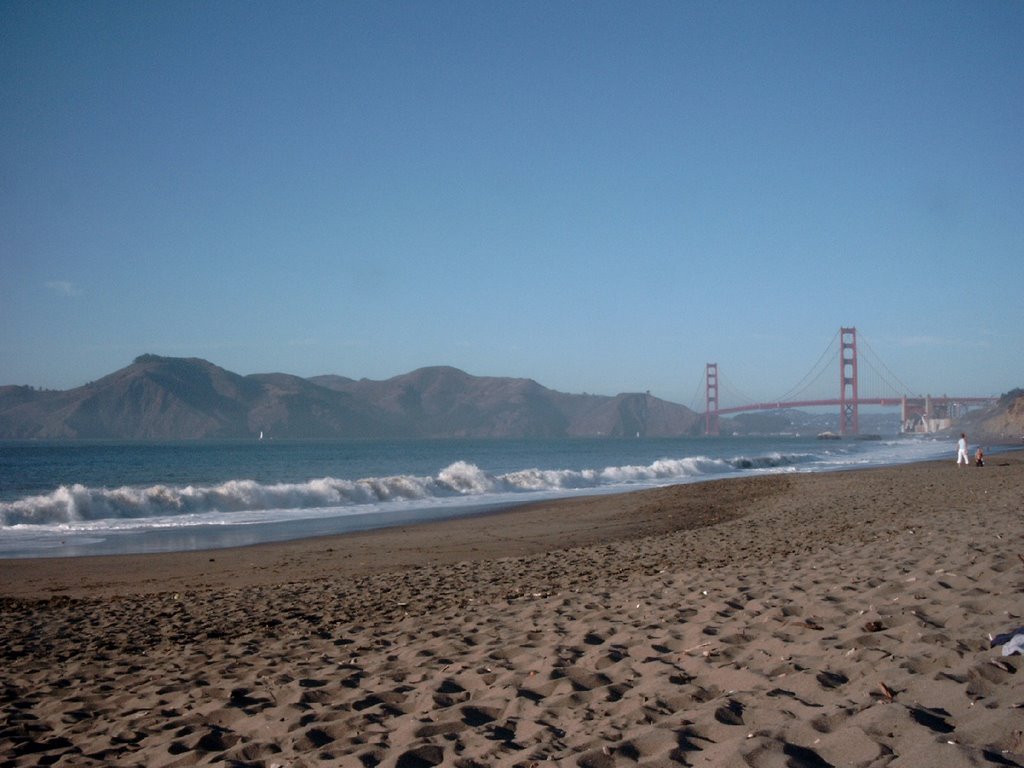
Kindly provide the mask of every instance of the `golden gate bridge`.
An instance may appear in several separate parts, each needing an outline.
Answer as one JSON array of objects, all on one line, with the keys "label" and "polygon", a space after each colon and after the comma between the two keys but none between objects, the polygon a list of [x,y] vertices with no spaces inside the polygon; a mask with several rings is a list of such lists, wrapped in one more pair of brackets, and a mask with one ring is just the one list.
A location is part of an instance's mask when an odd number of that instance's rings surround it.
[{"label": "golden gate bridge", "polygon": [[[706,435],[719,435],[719,416],[750,411],[792,408],[839,406],[839,435],[859,435],[858,410],[861,405],[900,407],[902,431],[930,431],[949,426],[951,418],[974,406],[990,404],[996,401],[995,397],[909,395],[909,390],[878,358],[865,340],[861,339],[864,355],[859,355],[856,327],[842,327],[818,361],[803,379],[788,392],[773,401],[756,402],[736,393],[720,376],[718,363],[707,363],[705,367],[705,404],[704,415]],[[820,388],[822,379],[835,374],[839,396],[831,398],[814,397],[811,393]],[[726,392],[732,401],[745,401],[721,407],[720,392]],[[865,367],[869,375],[865,381],[860,378]],[[838,374],[832,367],[838,359]]]}]

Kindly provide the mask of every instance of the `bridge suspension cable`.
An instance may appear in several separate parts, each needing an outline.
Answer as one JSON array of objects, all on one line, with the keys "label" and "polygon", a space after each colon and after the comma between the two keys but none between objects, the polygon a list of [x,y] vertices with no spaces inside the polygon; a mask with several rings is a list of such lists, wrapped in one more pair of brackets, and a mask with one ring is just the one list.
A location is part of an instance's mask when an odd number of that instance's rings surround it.
[{"label": "bridge suspension cable", "polygon": [[[909,395],[913,391],[886,366],[884,362],[862,335],[859,341],[869,351],[869,356],[862,357],[862,360],[867,363],[879,380],[888,390],[887,394],[894,394],[897,396]],[[875,364],[876,363],[884,370],[885,374],[879,371]]]},{"label": "bridge suspension cable", "polygon": [[747,405],[759,402],[754,398],[749,396],[731,386],[728,381],[719,372],[718,379],[718,385],[720,390],[724,392],[726,396],[725,401],[733,405]]},{"label": "bridge suspension cable", "polygon": [[696,413],[700,413],[703,411],[705,404],[705,385],[706,387],[705,377],[702,375],[698,381],[694,394],[690,401],[689,407]]},{"label": "bridge suspension cable", "polygon": [[775,400],[781,402],[805,399],[797,396],[804,393],[824,375],[829,371],[829,367],[838,353],[837,350],[839,335],[838,330],[818,360],[801,380],[789,390]]}]

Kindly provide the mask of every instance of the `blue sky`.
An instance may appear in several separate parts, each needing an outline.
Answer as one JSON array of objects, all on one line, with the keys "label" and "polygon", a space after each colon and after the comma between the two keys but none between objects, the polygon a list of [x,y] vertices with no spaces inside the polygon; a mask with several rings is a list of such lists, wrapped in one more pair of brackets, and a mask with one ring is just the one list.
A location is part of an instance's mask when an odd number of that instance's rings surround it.
[{"label": "blue sky", "polygon": [[99,378],[144,353],[202,357],[240,373],[334,374],[381,379],[429,365],[452,365],[477,375],[528,377],[567,392],[644,391],[690,405],[709,360],[719,363],[724,382],[756,398],[775,399],[805,376],[843,324],[855,326],[884,364],[912,389],[939,394],[997,394],[1024,383],[1024,2],[326,2],[98,2],[4,2],[0,10],[0,382],[66,389]]}]

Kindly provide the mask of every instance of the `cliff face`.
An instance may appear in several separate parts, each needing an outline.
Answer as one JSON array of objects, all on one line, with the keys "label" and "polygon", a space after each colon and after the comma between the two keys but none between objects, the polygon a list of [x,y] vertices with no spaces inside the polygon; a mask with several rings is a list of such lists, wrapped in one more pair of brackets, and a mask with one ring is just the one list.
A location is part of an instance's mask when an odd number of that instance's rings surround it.
[{"label": "cliff face", "polygon": [[1002,396],[996,404],[992,407],[971,415],[967,427],[981,439],[996,442],[1019,443],[1024,442],[1024,389],[1015,389]]},{"label": "cliff face", "polygon": [[0,438],[181,439],[254,437],[260,433],[279,438],[464,437],[669,436],[688,434],[698,417],[686,407],[641,394],[615,396],[570,395],[549,390],[532,380],[473,376],[451,367],[425,368],[384,381],[354,380],[334,375],[305,379],[280,373],[241,376],[200,359],[144,355],[129,366],[85,386],[61,392],[38,391],[27,387],[0,387]]}]

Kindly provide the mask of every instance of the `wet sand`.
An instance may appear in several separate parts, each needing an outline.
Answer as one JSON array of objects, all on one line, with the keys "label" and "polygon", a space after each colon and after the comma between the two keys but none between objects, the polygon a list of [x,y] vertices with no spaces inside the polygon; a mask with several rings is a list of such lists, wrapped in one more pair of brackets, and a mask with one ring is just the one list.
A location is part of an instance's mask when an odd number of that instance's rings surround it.
[{"label": "wet sand", "polygon": [[520,766],[548,763],[570,766],[1024,766],[1024,660],[989,647],[988,636],[1024,625],[1024,453],[993,455],[985,468],[956,468],[951,461],[829,474],[768,476],[553,503],[449,522],[247,548],[162,555],[0,561],[0,658],[3,662],[0,765]]}]

